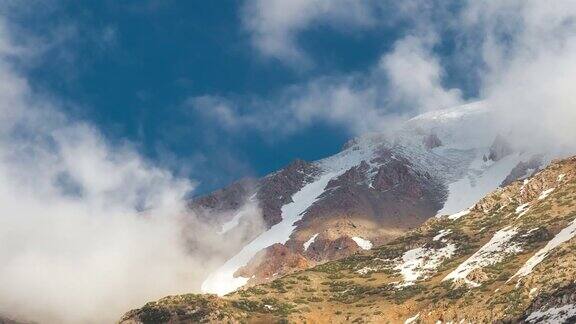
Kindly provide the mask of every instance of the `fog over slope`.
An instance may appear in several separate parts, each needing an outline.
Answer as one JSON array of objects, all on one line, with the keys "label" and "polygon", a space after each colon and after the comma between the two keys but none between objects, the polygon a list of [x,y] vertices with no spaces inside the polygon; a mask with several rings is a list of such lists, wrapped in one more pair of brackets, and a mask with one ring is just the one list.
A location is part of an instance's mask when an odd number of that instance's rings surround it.
[{"label": "fog over slope", "polygon": [[[111,145],[92,124],[72,119],[64,114],[57,99],[35,93],[14,61],[40,54],[29,48],[15,45],[13,32],[8,22],[0,17],[0,258],[0,314],[18,319],[50,323],[112,323],[126,310],[153,298],[196,290],[211,262],[221,262],[219,254],[207,255],[189,251],[184,243],[189,236],[207,244],[222,244],[203,234],[210,225],[200,223],[191,212],[184,213],[185,196],[194,188],[189,180],[174,177],[171,172],[151,164],[138,154],[129,143]],[[33,44],[36,49],[43,44]]]},{"label": "fog over slope", "polygon": [[[194,188],[190,180],[175,177],[171,172],[144,159],[129,143],[112,144],[91,124],[70,118],[61,109],[59,99],[32,91],[21,64],[41,54],[42,44],[14,42],[25,35],[15,31],[7,17],[9,9],[0,7],[0,161],[0,314],[48,323],[111,322],[126,310],[166,295],[196,291],[208,265],[220,262],[218,255],[210,257],[189,252],[184,245],[183,224],[188,224],[186,235],[209,244],[219,244],[213,237],[205,237],[203,227],[190,213],[183,219],[184,197]],[[576,2],[567,0],[554,2],[509,0],[505,1],[469,1],[455,22],[461,31],[460,39],[467,47],[457,59],[478,62],[480,97],[500,114],[500,128],[511,130],[506,135],[519,146],[554,146],[571,153],[576,143],[576,99],[574,95],[576,66]],[[231,128],[254,127],[276,132],[321,120],[350,127],[352,133],[381,130],[386,123],[407,118],[389,112],[383,102],[392,91],[400,95],[391,101],[399,106],[414,104],[412,115],[432,109],[429,103],[460,103],[464,100],[451,89],[442,88],[443,69],[431,50],[439,36],[426,33],[416,27],[413,33],[397,42],[394,52],[387,54],[369,75],[315,81],[289,89],[275,100],[260,100],[256,111],[241,113],[224,98],[203,98],[206,106],[217,102]],[[429,73],[415,82],[398,73],[397,67],[412,66],[398,57],[414,60]],[[413,7],[403,8],[418,17],[420,1],[410,1]],[[384,87],[380,74],[389,79]],[[258,14],[267,15],[264,6]],[[270,106],[281,107],[271,112]]]}]

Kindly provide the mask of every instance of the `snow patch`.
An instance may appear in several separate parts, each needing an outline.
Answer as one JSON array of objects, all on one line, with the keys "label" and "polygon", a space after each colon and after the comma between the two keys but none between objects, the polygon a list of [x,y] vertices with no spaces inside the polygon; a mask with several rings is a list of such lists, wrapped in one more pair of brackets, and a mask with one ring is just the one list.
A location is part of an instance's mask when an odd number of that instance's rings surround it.
[{"label": "snow patch", "polygon": [[451,257],[454,253],[456,249],[455,244],[448,244],[444,247],[439,249],[430,249],[421,247],[410,250],[404,253],[402,257],[402,262],[395,267],[402,275],[406,284],[410,285],[419,279],[423,279],[431,272],[437,269],[443,261]]},{"label": "snow patch", "polygon": [[419,318],[420,314],[420,313],[417,314],[407,319],[404,323],[405,324],[409,324],[413,323]]},{"label": "snow patch", "polygon": [[433,238],[433,241],[437,241],[450,234],[453,231],[450,229],[443,230],[445,229],[441,230],[440,230],[438,234]]},{"label": "snow patch", "polygon": [[576,234],[576,219],[570,223],[570,225],[559,232],[553,239],[548,242],[546,246],[541,249],[526,262],[517,272],[513,277],[522,277],[530,274],[535,267],[546,258],[550,251],[554,249],[563,243],[573,238]]},{"label": "snow patch", "polygon": [[365,250],[369,250],[372,248],[373,244],[368,240],[366,240],[360,237],[352,237],[351,239],[361,248]]},{"label": "snow patch", "polygon": [[522,213],[530,204],[528,203],[524,203],[526,204],[523,204],[516,208],[515,213],[518,214]]},{"label": "snow patch", "polygon": [[220,232],[219,230],[219,234],[224,234],[230,230],[234,228],[238,225],[240,220],[244,214],[242,211],[238,211],[233,217],[230,221],[225,222],[222,226]]},{"label": "snow patch", "polygon": [[370,267],[366,266],[368,267],[365,267],[356,271],[356,273],[360,274],[361,275],[365,275],[371,272],[374,272],[379,270],[378,268]]},{"label": "snow patch", "polygon": [[530,209],[530,205],[529,203],[525,203],[516,208],[515,213],[519,215],[515,218],[517,219],[521,217],[527,213]]},{"label": "snow patch", "polygon": [[320,233],[316,233],[308,240],[304,243],[303,242],[304,251],[307,251],[310,245],[314,242],[316,238],[319,234]]},{"label": "snow patch", "polygon": [[283,206],[281,209],[283,218],[281,222],[273,226],[267,231],[261,234],[255,239],[243,247],[242,250],[209,276],[203,283],[201,287],[202,292],[223,295],[233,291],[246,284],[249,278],[238,277],[234,277],[234,273],[241,267],[247,264],[258,252],[267,247],[277,243],[285,243],[289,238],[295,226],[293,224],[297,221],[302,218],[303,214],[316,200],[323,192],[329,181],[335,177],[339,176],[342,172],[331,172],[321,176],[315,181],[306,185],[299,191],[292,196],[292,202]]},{"label": "snow patch", "polygon": [[[247,212],[251,212],[246,210],[246,208],[242,208],[235,213],[232,219],[222,224],[221,230],[218,233],[221,235],[226,233],[237,226],[242,218]],[[252,203],[254,203],[255,202],[256,194],[254,194],[249,197],[248,201]]]},{"label": "snow patch", "polygon": [[550,194],[551,193],[556,189],[554,188],[549,188],[551,189],[544,190],[537,199],[542,200],[548,197]]},{"label": "snow patch", "polygon": [[495,233],[491,240],[483,246],[469,258],[443,279],[444,280],[453,280],[462,279],[467,280],[466,278],[473,270],[495,264],[503,260],[507,254],[520,252],[521,248],[516,244],[509,241],[517,234],[517,229],[507,227]]},{"label": "snow patch", "polygon": [[565,177],[567,175],[563,174],[560,174],[557,179],[557,182],[561,182]]},{"label": "snow patch", "polygon": [[464,216],[468,215],[471,211],[470,209],[466,209],[454,214],[448,216],[448,219],[452,220],[456,220]]},{"label": "snow patch", "polygon": [[527,318],[527,322],[532,323],[567,323],[570,318],[576,315],[576,305],[572,304],[568,304],[560,307],[553,307],[546,310],[539,310],[531,313]]}]

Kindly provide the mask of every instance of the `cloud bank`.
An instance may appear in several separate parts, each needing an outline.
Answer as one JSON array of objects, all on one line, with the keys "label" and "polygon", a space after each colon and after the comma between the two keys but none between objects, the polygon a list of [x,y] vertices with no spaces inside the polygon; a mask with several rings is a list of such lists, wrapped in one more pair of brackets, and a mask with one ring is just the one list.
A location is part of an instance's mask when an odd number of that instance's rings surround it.
[{"label": "cloud bank", "polygon": [[462,16],[462,24],[473,40],[477,42],[483,65],[482,73],[481,94],[498,113],[505,128],[513,130],[516,140],[530,146],[542,146],[547,147],[554,145],[565,147],[572,153],[576,145],[576,130],[573,126],[576,122],[576,101],[574,96],[576,68],[576,3],[569,1],[556,1],[552,4],[539,1],[511,1],[470,2]]},{"label": "cloud bank", "polygon": [[[43,56],[36,50],[48,48],[50,44],[33,45],[36,40],[26,40],[26,35],[14,30],[9,22],[0,14],[0,260],[0,316],[44,323],[109,323],[117,321],[123,313],[146,302],[171,294],[197,292],[202,278],[245,238],[239,234],[229,237],[223,245],[222,238],[211,235],[220,227],[203,221],[185,208],[186,197],[194,187],[190,181],[176,177],[170,172],[147,161],[128,143],[111,144],[92,124],[70,118],[65,114],[58,99],[40,94],[32,89],[22,68],[29,58]],[[249,204],[244,208],[253,215],[258,216],[257,205]]]},{"label": "cloud bank", "polygon": [[297,37],[299,32],[315,25],[322,25],[343,29],[348,28],[360,30],[374,26],[377,22],[377,15],[380,8],[379,1],[370,0],[361,2],[353,0],[294,0],[290,1],[280,0],[250,0],[245,2],[242,14],[244,28],[249,32],[253,46],[265,57],[276,58],[283,62],[290,64],[306,65],[311,64],[307,56],[298,46]]}]

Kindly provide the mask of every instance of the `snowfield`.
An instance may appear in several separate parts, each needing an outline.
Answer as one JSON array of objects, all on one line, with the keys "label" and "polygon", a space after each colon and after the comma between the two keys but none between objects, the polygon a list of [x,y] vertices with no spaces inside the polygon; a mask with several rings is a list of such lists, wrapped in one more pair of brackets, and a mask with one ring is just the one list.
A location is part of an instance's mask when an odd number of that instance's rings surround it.
[{"label": "snowfield", "polygon": [[365,250],[369,250],[372,248],[373,244],[368,240],[366,240],[360,237],[352,237],[351,239],[361,248]]},{"label": "snowfield", "polygon": [[467,174],[461,179],[450,184],[448,190],[449,191],[448,198],[443,207],[438,213],[438,215],[450,215],[463,210],[471,206],[479,200],[498,187],[510,173],[513,168],[520,162],[524,161],[524,155],[520,154],[511,154],[496,162],[483,162],[483,156],[479,155],[471,165]]}]

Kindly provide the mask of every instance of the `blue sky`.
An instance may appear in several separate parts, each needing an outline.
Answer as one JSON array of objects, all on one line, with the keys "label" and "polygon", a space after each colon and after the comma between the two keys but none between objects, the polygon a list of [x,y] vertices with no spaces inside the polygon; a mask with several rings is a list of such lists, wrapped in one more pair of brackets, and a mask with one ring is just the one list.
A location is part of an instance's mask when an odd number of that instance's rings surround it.
[{"label": "blue sky", "polygon": [[[389,102],[391,88],[376,69],[383,56],[394,51],[398,43],[416,30],[425,30],[410,19],[386,12],[390,5],[374,5],[371,0],[344,13],[329,4],[315,13],[302,2],[302,7],[295,6],[296,14],[290,16],[289,8],[272,8],[261,1],[154,1],[107,1],[47,1],[41,10],[19,10],[16,24],[32,37],[47,38],[55,45],[44,52],[40,63],[27,66],[29,79],[36,90],[48,93],[64,101],[70,115],[94,123],[110,141],[132,141],[142,154],[177,173],[198,181],[197,194],[217,188],[244,176],[260,176],[280,168],[296,158],[314,160],[337,152],[345,141],[365,131],[377,131],[386,124],[366,125],[361,121],[348,125],[347,120],[355,105],[386,107],[376,119],[388,114],[410,116],[422,110],[405,109],[412,99]],[[415,47],[426,47],[443,66],[436,81],[448,89],[458,86],[457,94],[439,95],[438,103],[450,105],[476,95],[473,74],[461,74],[457,60],[450,59],[455,45],[438,36],[452,31],[444,28],[428,42],[420,31]],[[353,100],[342,104],[347,113],[327,118],[316,112],[302,112],[301,106],[323,106],[319,111],[342,101],[340,95],[327,102],[314,100],[294,103],[294,97],[321,97],[325,87],[336,91],[352,89]],[[225,102],[235,121],[221,122],[222,114],[211,107],[197,108],[197,98],[211,97],[211,104]],[[446,6],[418,23],[457,11],[457,5]],[[266,11],[285,10],[278,21],[268,19]],[[286,106],[295,106],[301,116],[295,121],[286,116],[294,113]],[[244,117],[252,115],[263,122],[246,122]],[[267,121],[257,115],[265,115],[272,119]],[[419,100],[412,107],[424,106]],[[344,4],[350,4],[349,0],[339,0]]]}]

